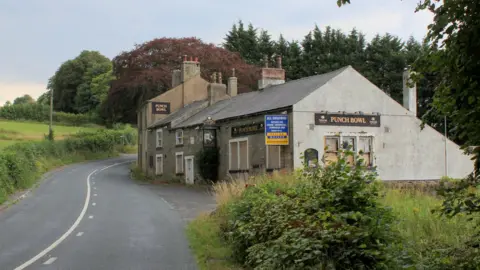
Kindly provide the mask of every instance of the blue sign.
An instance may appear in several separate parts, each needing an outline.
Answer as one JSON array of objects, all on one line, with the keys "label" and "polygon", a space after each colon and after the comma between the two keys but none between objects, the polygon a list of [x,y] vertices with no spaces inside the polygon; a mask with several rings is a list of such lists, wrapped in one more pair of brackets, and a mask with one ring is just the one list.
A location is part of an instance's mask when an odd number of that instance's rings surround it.
[{"label": "blue sign", "polygon": [[289,134],[288,115],[265,115],[265,145],[289,145]]}]

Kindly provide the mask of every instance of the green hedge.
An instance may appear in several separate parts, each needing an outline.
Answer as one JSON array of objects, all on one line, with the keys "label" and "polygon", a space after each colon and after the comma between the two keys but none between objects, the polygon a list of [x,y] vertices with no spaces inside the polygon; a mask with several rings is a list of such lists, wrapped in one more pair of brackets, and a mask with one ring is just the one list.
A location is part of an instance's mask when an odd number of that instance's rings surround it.
[{"label": "green hedge", "polygon": [[[33,104],[25,104],[11,105],[0,107],[0,118],[10,120],[25,120],[41,122],[45,122],[49,121],[50,117],[50,109],[48,105],[35,103]],[[102,124],[101,120],[98,116],[91,114],[75,114],[60,112],[53,112],[53,121],[65,125],[79,126],[89,124]]]},{"label": "green hedge", "polygon": [[15,144],[5,148],[0,151],[0,203],[2,203],[7,197],[15,191],[31,187],[42,174],[53,167],[64,164],[81,160],[103,157],[113,156],[120,147],[127,145],[136,145],[136,133],[134,129],[129,128],[122,130],[100,130],[96,132],[88,133],[83,132],[61,141],[24,142]]}]

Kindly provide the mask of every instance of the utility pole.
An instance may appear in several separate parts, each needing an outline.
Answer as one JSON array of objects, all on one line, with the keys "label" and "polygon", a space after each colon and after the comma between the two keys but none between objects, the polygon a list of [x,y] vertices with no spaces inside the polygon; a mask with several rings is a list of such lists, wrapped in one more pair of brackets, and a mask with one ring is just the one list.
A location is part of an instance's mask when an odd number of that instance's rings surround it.
[{"label": "utility pole", "polygon": [[447,119],[445,114],[444,119],[444,125],[445,143],[444,149],[445,161],[445,176],[448,177],[448,164],[447,147],[447,142],[448,138],[447,129]]},{"label": "utility pole", "polygon": [[51,88],[50,91],[50,115],[49,132],[49,140],[53,141],[53,131],[52,127],[53,123],[53,88]]}]

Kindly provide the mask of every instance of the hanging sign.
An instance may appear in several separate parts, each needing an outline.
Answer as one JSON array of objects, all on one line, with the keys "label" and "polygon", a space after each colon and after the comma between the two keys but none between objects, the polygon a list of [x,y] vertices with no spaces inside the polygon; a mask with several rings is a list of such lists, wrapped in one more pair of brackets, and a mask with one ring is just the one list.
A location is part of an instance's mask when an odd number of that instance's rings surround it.
[{"label": "hanging sign", "polygon": [[289,145],[289,132],[288,119],[288,115],[265,115],[265,145]]},{"label": "hanging sign", "polygon": [[166,102],[152,102],[152,113],[155,114],[170,114],[170,103]]},{"label": "hanging sign", "polygon": [[264,123],[254,123],[256,124],[252,124],[237,126],[231,128],[231,137],[235,137],[242,136],[250,135],[264,132]]},{"label": "hanging sign", "polygon": [[375,127],[380,127],[380,115],[370,115],[348,114],[335,114],[315,113],[315,125],[322,125],[345,126],[354,126]]}]

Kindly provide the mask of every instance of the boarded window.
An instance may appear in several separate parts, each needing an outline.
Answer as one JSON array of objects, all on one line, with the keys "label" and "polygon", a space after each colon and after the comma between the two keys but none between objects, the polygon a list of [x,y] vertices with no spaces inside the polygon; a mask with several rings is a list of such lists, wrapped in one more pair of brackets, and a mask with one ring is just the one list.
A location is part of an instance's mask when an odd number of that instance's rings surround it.
[{"label": "boarded window", "polygon": [[326,145],[325,150],[325,163],[327,164],[338,161],[339,140],[339,137],[326,137],[325,142]]},{"label": "boarded window", "polygon": [[342,148],[345,150],[351,151],[355,154],[351,155],[347,156],[346,160],[347,162],[347,164],[353,165],[355,161],[355,156],[356,150],[357,152],[356,146],[356,142],[355,137],[342,137]]},{"label": "boarded window", "polygon": [[275,145],[267,145],[267,169],[277,169],[281,168],[281,159],[280,161],[281,155],[281,146]]},{"label": "boarded window", "polygon": [[163,156],[164,155],[160,154],[156,156],[156,175],[160,175],[163,174]]},{"label": "boarded window", "polygon": [[183,153],[176,153],[176,173],[179,174],[177,173],[182,173],[184,172],[183,159]]},{"label": "boarded window", "polygon": [[249,169],[248,160],[248,142],[245,138],[245,140],[241,140],[231,141],[230,144],[229,150],[230,170],[247,170]]},{"label": "boarded window", "polygon": [[358,151],[359,155],[364,161],[367,167],[372,165],[372,154],[372,137],[359,137]]}]

